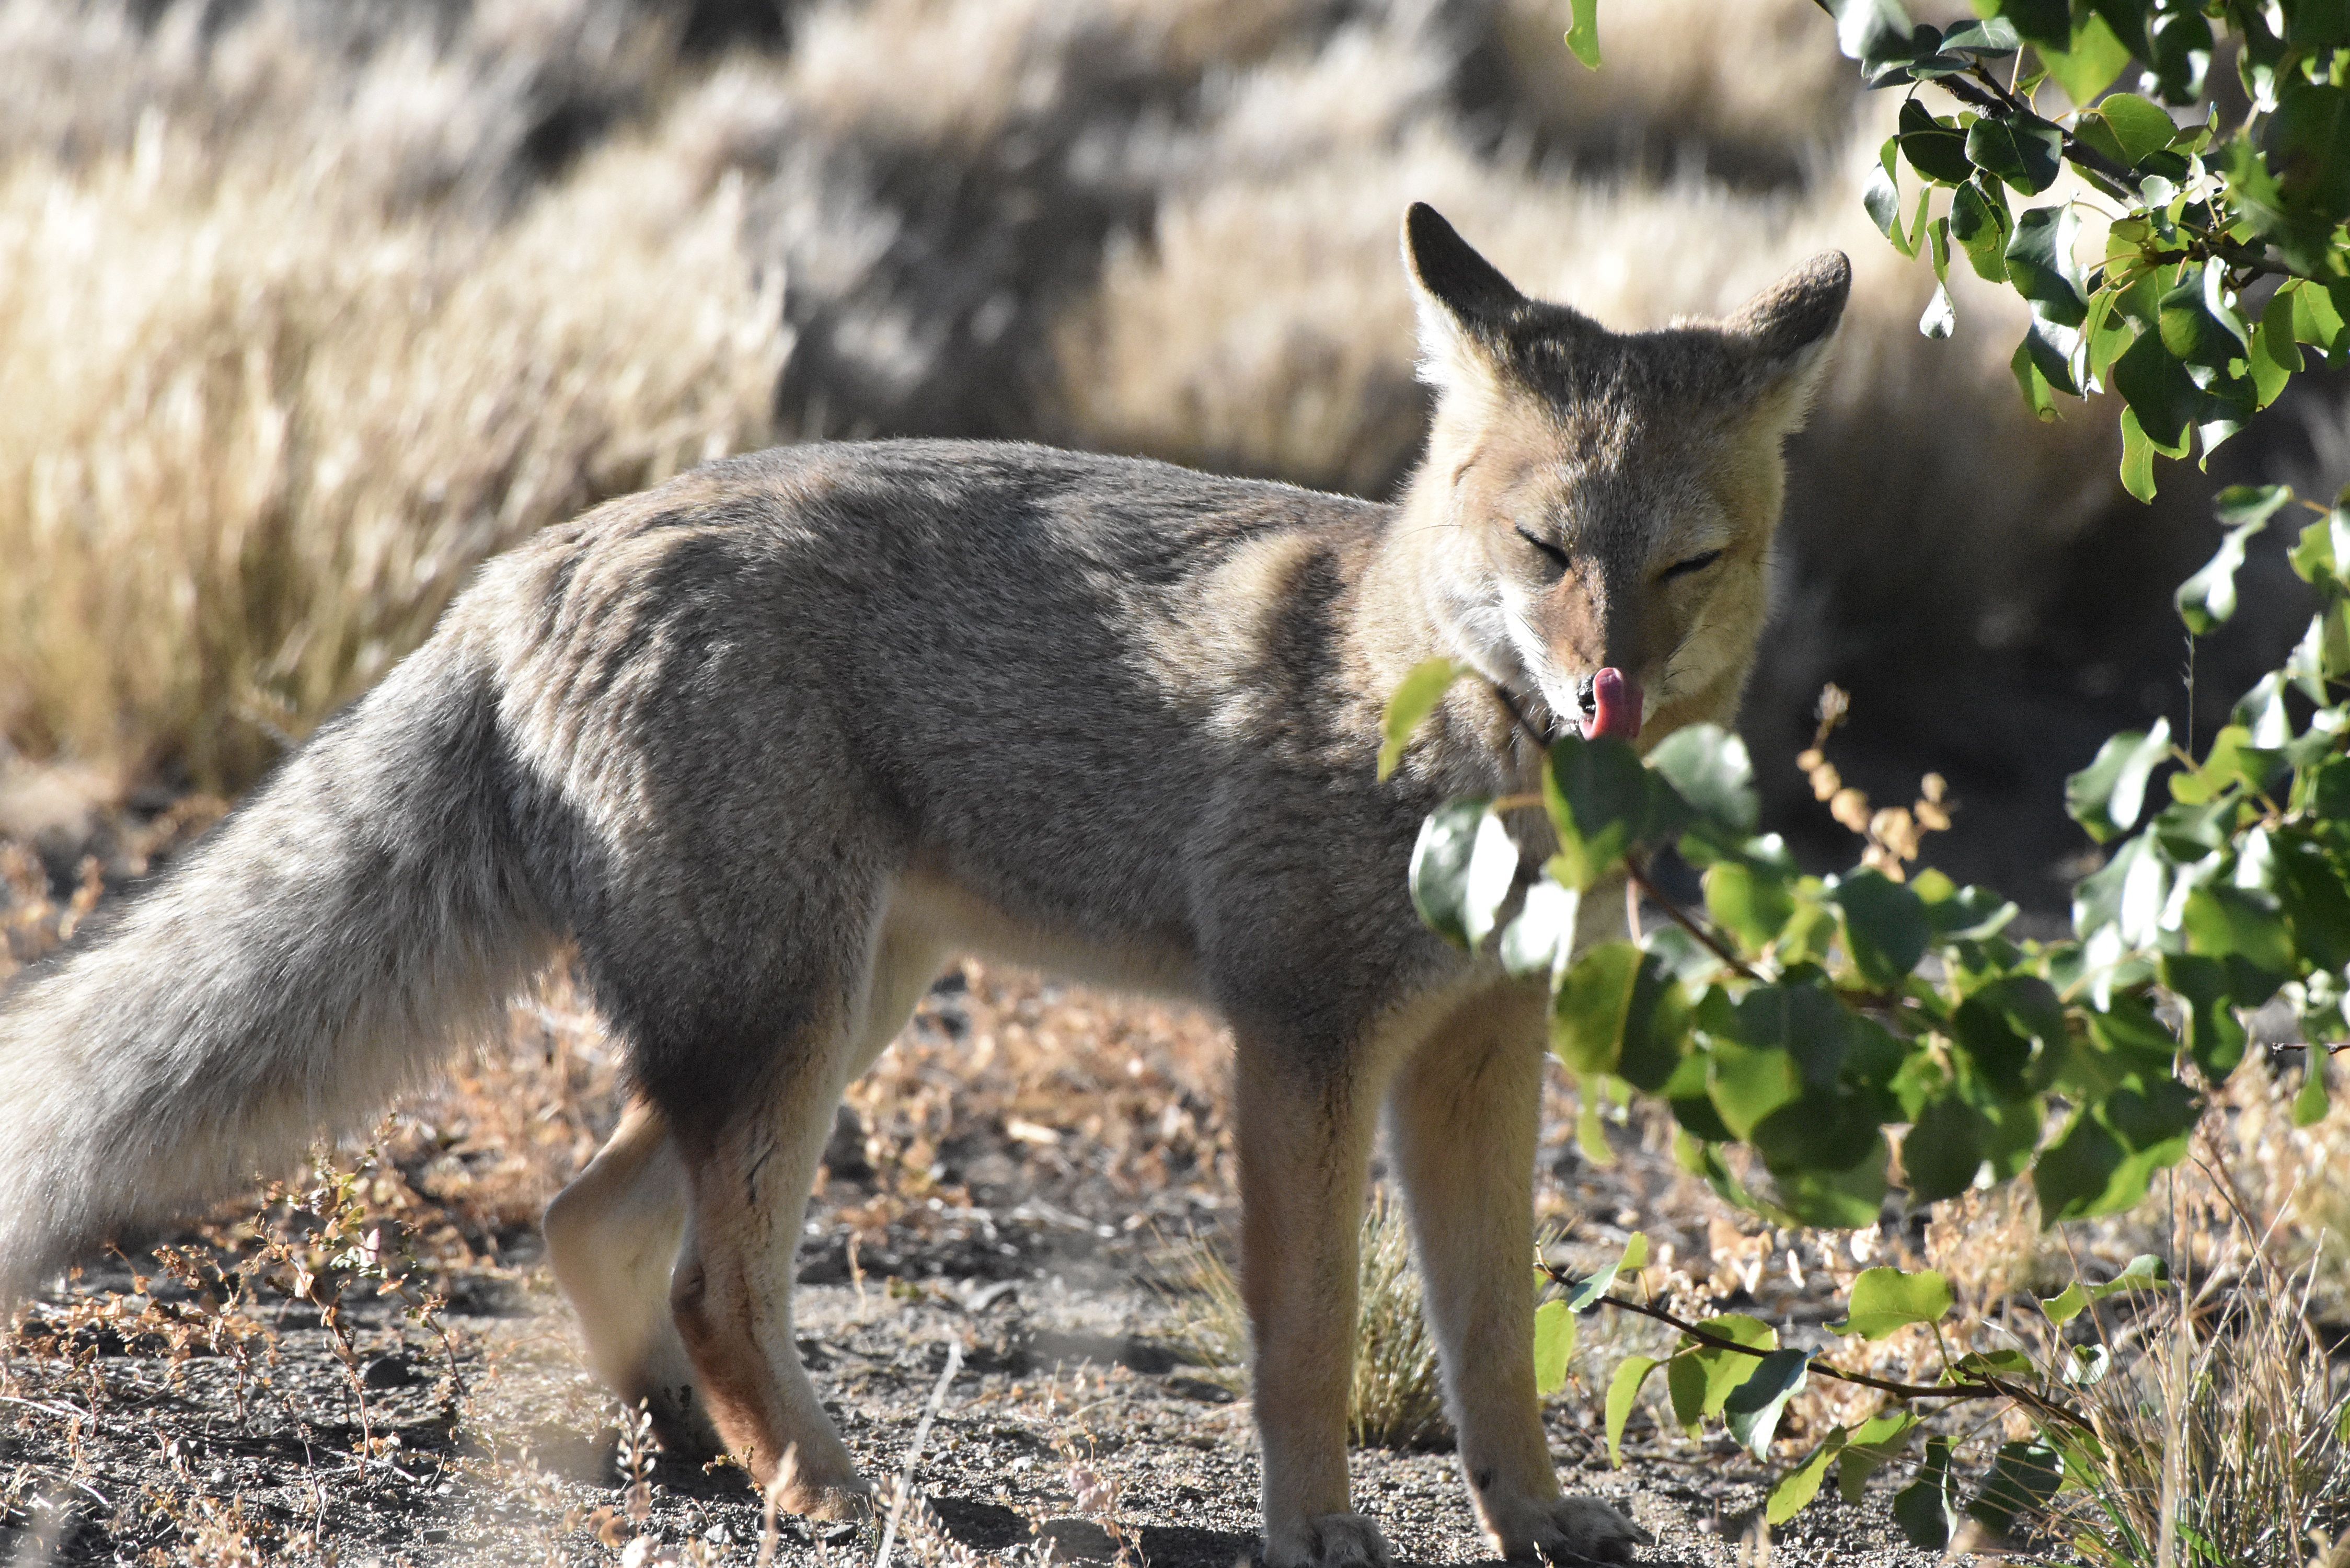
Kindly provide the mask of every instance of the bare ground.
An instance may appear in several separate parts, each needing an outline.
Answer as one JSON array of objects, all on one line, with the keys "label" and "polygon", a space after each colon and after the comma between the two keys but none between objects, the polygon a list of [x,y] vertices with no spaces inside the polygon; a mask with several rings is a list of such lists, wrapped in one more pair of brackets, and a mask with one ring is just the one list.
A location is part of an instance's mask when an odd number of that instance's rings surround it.
[{"label": "bare ground", "polygon": [[[760,1508],[739,1471],[689,1469],[628,1441],[624,1413],[585,1372],[535,1228],[544,1200],[590,1155],[618,1113],[615,1054],[582,998],[559,973],[514,1007],[506,1032],[387,1119],[369,1149],[335,1152],[306,1179],[230,1202],[164,1255],[100,1256],[25,1315],[0,1360],[0,1563],[753,1563],[762,1552]],[[1227,1039],[1208,1018],[967,964],[935,987],[905,1035],[852,1092],[801,1247],[800,1347],[847,1439],[887,1497],[908,1481],[893,1553],[928,1562],[1136,1559],[1162,1566],[1233,1563],[1253,1550],[1256,1478],[1248,1403],[1229,1392],[1232,1369],[1197,1365],[1195,1262],[1236,1209],[1222,1090]],[[1585,1267],[1608,1260],[1636,1226],[1656,1244],[1642,1287],[1692,1314],[1744,1310],[1776,1324],[1789,1343],[1828,1347],[1831,1304],[1865,1262],[1937,1263],[1960,1280],[1973,1324],[1990,1325],[2030,1277],[2036,1241],[2026,1210],[1989,1199],[1852,1235],[1768,1231],[1673,1166],[1667,1122],[1637,1112],[1605,1129],[1613,1163],[1596,1166],[1576,1144],[1573,1098],[1553,1085],[1540,1199],[1556,1258]],[[1586,1319],[1573,1380],[1546,1413],[1565,1484],[1620,1501],[1658,1539],[1649,1564],[1930,1563],[1898,1542],[1886,1508],[1899,1466],[1855,1507],[1828,1493],[1761,1547],[1757,1520],[1770,1472],[1721,1438],[1694,1439],[1636,1412],[1622,1470],[1607,1463],[1598,1397],[1623,1355],[1657,1349],[1669,1333],[1605,1310]],[[202,827],[211,810],[186,807],[90,837],[73,894],[53,884],[32,852],[0,840],[0,935],[19,964],[53,947],[99,898]],[[1468,1563],[1485,1555],[1449,1451],[1357,1451],[1356,1495],[1408,1563]],[[1863,1418],[1876,1397],[1817,1382],[1790,1407],[1775,1459],[1783,1469],[1832,1423]],[[776,1562],[868,1563],[879,1529],[776,1524]],[[1836,1349],[1858,1369],[1897,1367],[1904,1345]]]}]

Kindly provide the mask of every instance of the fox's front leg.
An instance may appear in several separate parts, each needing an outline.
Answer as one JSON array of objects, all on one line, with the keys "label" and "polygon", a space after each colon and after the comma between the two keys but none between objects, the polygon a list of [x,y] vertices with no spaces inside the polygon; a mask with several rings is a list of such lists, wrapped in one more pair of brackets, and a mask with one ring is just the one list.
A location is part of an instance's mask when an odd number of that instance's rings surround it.
[{"label": "fox's front leg", "polygon": [[1262,1449],[1265,1561],[1270,1568],[1368,1568],[1388,1562],[1387,1545],[1370,1521],[1351,1509],[1346,1443],[1357,1307],[1358,1236],[1376,1096],[1369,1085],[1355,1083],[1336,1056],[1312,1057],[1253,1048],[1243,1036],[1237,1063],[1236,1114],[1243,1204],[1242,1282],[1252,1323],[1254,1404]]},{"label": "fox's front leg", "polygon": [[1539,988],[1508,985],[1466,1003],[1402,1069],[1389,1096],[1390,1144],[1414,1228],[1428,1319],[1438,1343],[1461,1464],[1482,1523],[1502,1554],[1573,1563],[1625,1561],[1648,1537],[1605,1502],[1561,1496],[1541,1416],[1532,1355],[1533,1175],[1539,1121],[1545,995]]}]

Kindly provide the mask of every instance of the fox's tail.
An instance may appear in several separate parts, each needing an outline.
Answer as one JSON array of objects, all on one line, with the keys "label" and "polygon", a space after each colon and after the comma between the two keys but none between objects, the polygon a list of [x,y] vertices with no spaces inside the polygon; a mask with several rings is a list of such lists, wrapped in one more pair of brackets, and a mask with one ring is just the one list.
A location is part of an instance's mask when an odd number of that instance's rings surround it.
[{"label": "fox's tail", "polygon": [[218,1199],[265,1166],[281,1165],[320,1132],[351,1126],[436,1060],[469,1025],[479,1025],[548,952],[551,929],[510,819],[513,774],[497,731],[495,687],[487,659],[447,634],[432,640],[359,703],[328,724],[200,845],[92,934],[0,996],[0,1313],[84,1248]]}]

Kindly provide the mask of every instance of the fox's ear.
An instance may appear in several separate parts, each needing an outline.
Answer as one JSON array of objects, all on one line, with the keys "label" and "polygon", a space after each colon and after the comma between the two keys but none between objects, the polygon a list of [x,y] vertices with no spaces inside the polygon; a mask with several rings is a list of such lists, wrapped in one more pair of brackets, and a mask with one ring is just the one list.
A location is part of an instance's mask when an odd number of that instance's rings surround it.
[{"label": "fox's ear", "polygon": [[1443,392],[1490,387],[1495,379],[1492,365],[1481,341],[1503,317],[1525,303],[1524,296],[1430,206],[1417,202],[1407,210],[1402,225],[1402,253],[1419,315],[1419,377]]},{"label": "fox's ear", "polygon": [[1760,378],[1760,400],[1788,431],[1800,424],[1827,360],[1828,350],[1850,292],[1850,261],[1840,252],[1826,252],[1811,258],[1752,297],[1723,323],[1723,328]]}]

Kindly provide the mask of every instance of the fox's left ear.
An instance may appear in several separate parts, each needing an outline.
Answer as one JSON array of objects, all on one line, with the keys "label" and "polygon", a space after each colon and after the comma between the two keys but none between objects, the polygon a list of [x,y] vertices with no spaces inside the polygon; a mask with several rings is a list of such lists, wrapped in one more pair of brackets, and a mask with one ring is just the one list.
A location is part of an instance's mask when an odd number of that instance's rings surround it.
[{"label": "fox's left ear", "polygon": [[1829,348],[1850,292],[1850,261],[1840,252],[1826,252],[1810,259],[1754,296],[1721,324],[1724,331],[1750,369],[1758,403],[1784,431],[1800,426],[1827,360]]}]

